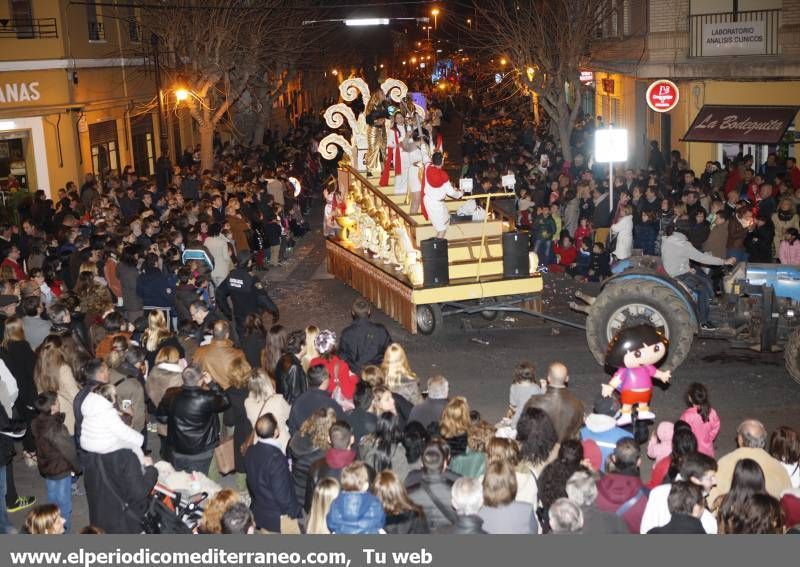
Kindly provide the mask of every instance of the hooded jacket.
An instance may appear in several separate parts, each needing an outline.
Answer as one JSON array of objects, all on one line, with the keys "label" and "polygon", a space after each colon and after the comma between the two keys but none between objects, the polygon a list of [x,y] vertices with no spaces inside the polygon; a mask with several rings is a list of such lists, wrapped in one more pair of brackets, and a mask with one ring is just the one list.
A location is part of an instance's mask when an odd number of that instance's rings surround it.
[{"label": "hooded jacket", "polygon": [[300,502],[305,502],[309,472],[312,464],[318,459],[324,456],[324,451],[313,444],[311,437],[304,435],[298,434],[293,435],[287,447],[287,456],[291,459],[292,463],[291,475],[294,485],[295,492]]},{"label": "hooded jacket", "polygon": [[144,458],[141,448],[144,440],[142,434],[136,431],[124,423],[116,409],[109,400],[98,394],[91,392],[86,397],[81,406],[83,418],[80,436],[80,447],[87,452],[106,454],[123,449],[128,449],[134,452],[142,463]]},{"label": "hooded jacket", "polygon": [[339,534],[377,534],[385,525],[385,513],[379,500],[372,494],[365,492],[341,492],[333,502],[327,516],[327,524],[332,533]]},{"label": "hooded jacket", "polygon": [[324,457],[316,460],[310,466],[307,479],[307,484],[305,492],[304,507],[307,513],[310,512],[315,486],[324,478],[328,477],[340,480],[342,470],[356,459],[356,451],[349,449],[342,449],[330,448],[326,452]]},{"label": "hooded jacket", "polygon": [[[641,521],[648,499],[648,493],[639,476],[635,476],[616,473],[607,473],[597,483],[598,494],[595,505],[599,510],[621,515],[631,533],[639,533]],[[620,514],[622,506],[628,507],[624,513]]]},{"label": "hooded jacket", "polygon": [[712,266],[720,266],[724,264],[725,260],[699,251],[692,245],[684,234],[676,231],[670,236],[665,237],[662,241],[661,249],[662,261],[664,269],[669,276],[676,277],[687,273],[690,269],[690,261],[692,260],[699,263]]}]

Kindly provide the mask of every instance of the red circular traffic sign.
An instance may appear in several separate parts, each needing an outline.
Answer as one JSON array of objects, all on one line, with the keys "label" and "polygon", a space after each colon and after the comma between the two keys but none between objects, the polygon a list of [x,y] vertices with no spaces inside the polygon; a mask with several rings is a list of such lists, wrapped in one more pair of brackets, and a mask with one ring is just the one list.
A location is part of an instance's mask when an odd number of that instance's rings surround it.
[{"label": "red circular traffic sign", "polygon": [[660,112],[669,112],[677,106],[679,99],[679,90],[676,84],[668,80],[657,80],[650,84],[646,93],[646,100],[648,105],[653,111]]}]

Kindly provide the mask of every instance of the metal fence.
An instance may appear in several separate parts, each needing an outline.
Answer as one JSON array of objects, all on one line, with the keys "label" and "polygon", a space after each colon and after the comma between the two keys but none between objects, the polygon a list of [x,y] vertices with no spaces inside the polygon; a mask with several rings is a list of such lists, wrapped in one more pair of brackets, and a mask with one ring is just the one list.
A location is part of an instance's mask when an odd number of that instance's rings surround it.
[{"label": "metal fence", "polygon": [[693,15],[689,16],[689,57],[705,57],[719,55],[715,53],[708,53],[708,49],[704,54],[705,37],[704,32],[704,24],[763,22],[765,30],[765,50],[759,55],[776,55],[780,53],[779,36],[781,13],[780,9],[730,12]]},{"label": "metal fence", "polygon": [[40,18],[36,19],[0,19],[0,38],[32,39],[39,38],[58,38],[57,21],[55,18]]}]

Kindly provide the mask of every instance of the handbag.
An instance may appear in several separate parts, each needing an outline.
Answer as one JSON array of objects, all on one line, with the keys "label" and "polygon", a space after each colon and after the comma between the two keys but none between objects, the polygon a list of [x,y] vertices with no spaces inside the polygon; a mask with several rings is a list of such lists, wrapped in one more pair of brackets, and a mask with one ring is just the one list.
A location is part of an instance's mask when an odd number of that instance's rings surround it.
[{"label": "handbag", "polygon": [[[247,438],[241,445],[239,448],[240,454],[244,457],[247,451],[251,446],[255,444],[256,438],[256,433],[254,428],[251,428],[251,431]],[[265,399],[256,417],[256,422],[260,418],[265,407],[267,402],[271,399],[272,395],[271,395],[266,399]]]},{"label": "handbag", "polygon": [[349,411],[354,409],[354,403],[349,399],[345,397],[340,386],[339,371],[339,365],[334,360],[334,370],[335,386],[331,396],[333,400],[337,402],[344,411]]},{"label": "handbag", "polygon": [[226,436],[221,439],[219,444],[214,450],[214,457],[216,461],[219,472],[223,476],[235,471],[234,439],[233,436]]}]

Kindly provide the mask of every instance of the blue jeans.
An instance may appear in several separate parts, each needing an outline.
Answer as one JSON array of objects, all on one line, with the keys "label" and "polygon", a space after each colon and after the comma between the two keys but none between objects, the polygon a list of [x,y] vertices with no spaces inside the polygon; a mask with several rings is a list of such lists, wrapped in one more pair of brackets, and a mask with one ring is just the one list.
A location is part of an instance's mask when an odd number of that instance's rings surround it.
[{"label": "blue jeans", "polygon": [[748,256],[747,252],[743,249],[727,249],[727,256],[736,258],[737,261],[742,262],[747,261]]},{"label": "blue jeans", "polygon": [[48,502],[58,505],[61,515],[65,520],[65,533],[69,533],[71,522],[72,500],[72,477],[69,475],[61,479],[56,480],[50,479],[45,479]]},{"label": "blue jeans", "polygon": [[677,279],[684,283],[689,289],[697,295],[697,304],[700,324],[709,323],[709,303],[713,295],[713,285],[705,275],[698,273],[687,272],[687,273],[677,276]]},{"label": "blue jeans", "polygon": [[0,534],[7,534],[10,526],[8,520],[6,509],[5,494],[6,496],[6,467],[3,465],[0,469]]},{"label": "blue jeans", "polygon": [[546,266],[551,263],[552,240],[538,239],[534,243],[534,251],[537,255],[539,260],[539,265]]}]

